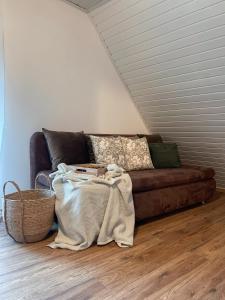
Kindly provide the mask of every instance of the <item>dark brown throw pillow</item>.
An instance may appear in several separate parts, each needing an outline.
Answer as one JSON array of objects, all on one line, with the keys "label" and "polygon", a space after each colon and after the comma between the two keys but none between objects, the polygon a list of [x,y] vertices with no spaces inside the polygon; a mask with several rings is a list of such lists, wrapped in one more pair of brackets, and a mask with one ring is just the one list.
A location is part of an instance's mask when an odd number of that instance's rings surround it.
[{"label": "dark brown throw pillow", "polygon": [[85,135],[81,132],[67,132],[51,131],[44,128],[42,130],[44,134],[48,147],[50,156],[52,163],[52,170],[56,170],[59,163],[65,163],[69,165],[85,163],[89,163],[89,157],[87,148],[86,144]]},{"label": "dark brown throw pillow", "polygon": [[93,149],[92,142],[90,136],[91,135],[85,134],[86,142],[88,148],[89,158],[90,162],[92,163],[96,163],[95,158],[94,152]]}]

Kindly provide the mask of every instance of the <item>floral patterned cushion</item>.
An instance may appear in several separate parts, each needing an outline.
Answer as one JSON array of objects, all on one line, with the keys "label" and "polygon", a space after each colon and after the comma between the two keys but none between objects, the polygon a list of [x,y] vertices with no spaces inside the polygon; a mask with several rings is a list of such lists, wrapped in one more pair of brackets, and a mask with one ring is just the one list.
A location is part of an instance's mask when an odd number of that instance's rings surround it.
[{"label": "floral patterned cushion", "polygon": [[103,137],[90,135],[91,140],[94,154],[96,163],[108,165],[109,164],[116,164],[124,169],[125,165],[125,159],[122,142],[120,138],[121,137]]},{"label": "floral patterned cushion", "polygon": [[144,136],[144,138],[134,139],[124,138],[126,137],[120,137],[123,147],[125,157],[125,161],[126,163],[125,168],[127,171],[143,169],[153,169],[154,167],[152,162],[148,145],[147,140]]}]

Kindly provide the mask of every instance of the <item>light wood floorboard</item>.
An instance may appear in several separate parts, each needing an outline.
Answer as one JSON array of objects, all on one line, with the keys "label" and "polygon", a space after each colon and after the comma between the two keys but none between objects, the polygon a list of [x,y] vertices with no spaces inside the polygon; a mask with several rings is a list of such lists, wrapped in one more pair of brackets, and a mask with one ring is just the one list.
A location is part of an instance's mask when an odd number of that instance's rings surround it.
[{"label": "light wood floorboard", "polygon": [[134,247],[129,249],[119,248],[113,243],[102,247],[94,246],[84,251],[74,252],[68,250],[54,249],[45,246],[55,237],[51,235],[47,240],[37,243],[25,245],[18,244],[6,235],[3,224],[0,224],[0,300],[17,300],[21,299],[34,300],[52,299],[56,300],[79,299],[127,299],[184,300],[189,299],[220,300],[225,299],[225,193],[216,193],[216,201],[208,204],[190,209],[140,225],[136,229]]}]

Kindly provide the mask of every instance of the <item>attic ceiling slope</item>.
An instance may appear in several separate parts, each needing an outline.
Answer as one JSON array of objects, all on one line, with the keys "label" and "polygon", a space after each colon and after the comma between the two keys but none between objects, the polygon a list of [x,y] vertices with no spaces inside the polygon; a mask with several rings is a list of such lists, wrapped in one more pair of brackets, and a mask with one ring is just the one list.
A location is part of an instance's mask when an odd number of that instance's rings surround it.
[{"label": "attic ceiling slope", "polygon": [[77,6],[84,10],[89,12],[94,9],[95,9],[100,6],[106,3],[107,2],[111,1],[109,0],[66,0],[73,3]]},{"label": "attic ceiling slope", "polygon": [[216,178],[219,187],[225,187],[225,9],[224,0],[111,0],[110,2],[90,12],[90,16],[107,48],[111,56],[113,62],[130,93],[145,122],[153,133],[160,133],[166,141],[177,142],[179,146],[181,155],[184,163],[213,167],[216,171]]}]

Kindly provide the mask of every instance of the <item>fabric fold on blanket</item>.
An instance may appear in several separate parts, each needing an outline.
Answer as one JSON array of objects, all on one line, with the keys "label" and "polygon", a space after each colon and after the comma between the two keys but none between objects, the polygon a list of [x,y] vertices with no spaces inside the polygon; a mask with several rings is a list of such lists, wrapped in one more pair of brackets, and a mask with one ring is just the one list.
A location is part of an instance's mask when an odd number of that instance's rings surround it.
[{"label": "fabric fold on blanket", "polygon": [[109,165],[107,168],[108,171],[103,176],[97,177],[93,175],[79,174],[74,172],[74,167],[63,164],[60,164],[57,171],[50,176],[54,178],[52,183],[56,196],[56,212],[59,224],[59,230],[54,242],[48,245],[53,248],[66,248],[72,250],[82,250],[88,248],[95,242],[99,245],[104,245],[114,240],[119,247],[128,247],[133,245],[133,241],[135,217],[132,193],[132,183],[129,175],[121,168],[116,165]]}]

